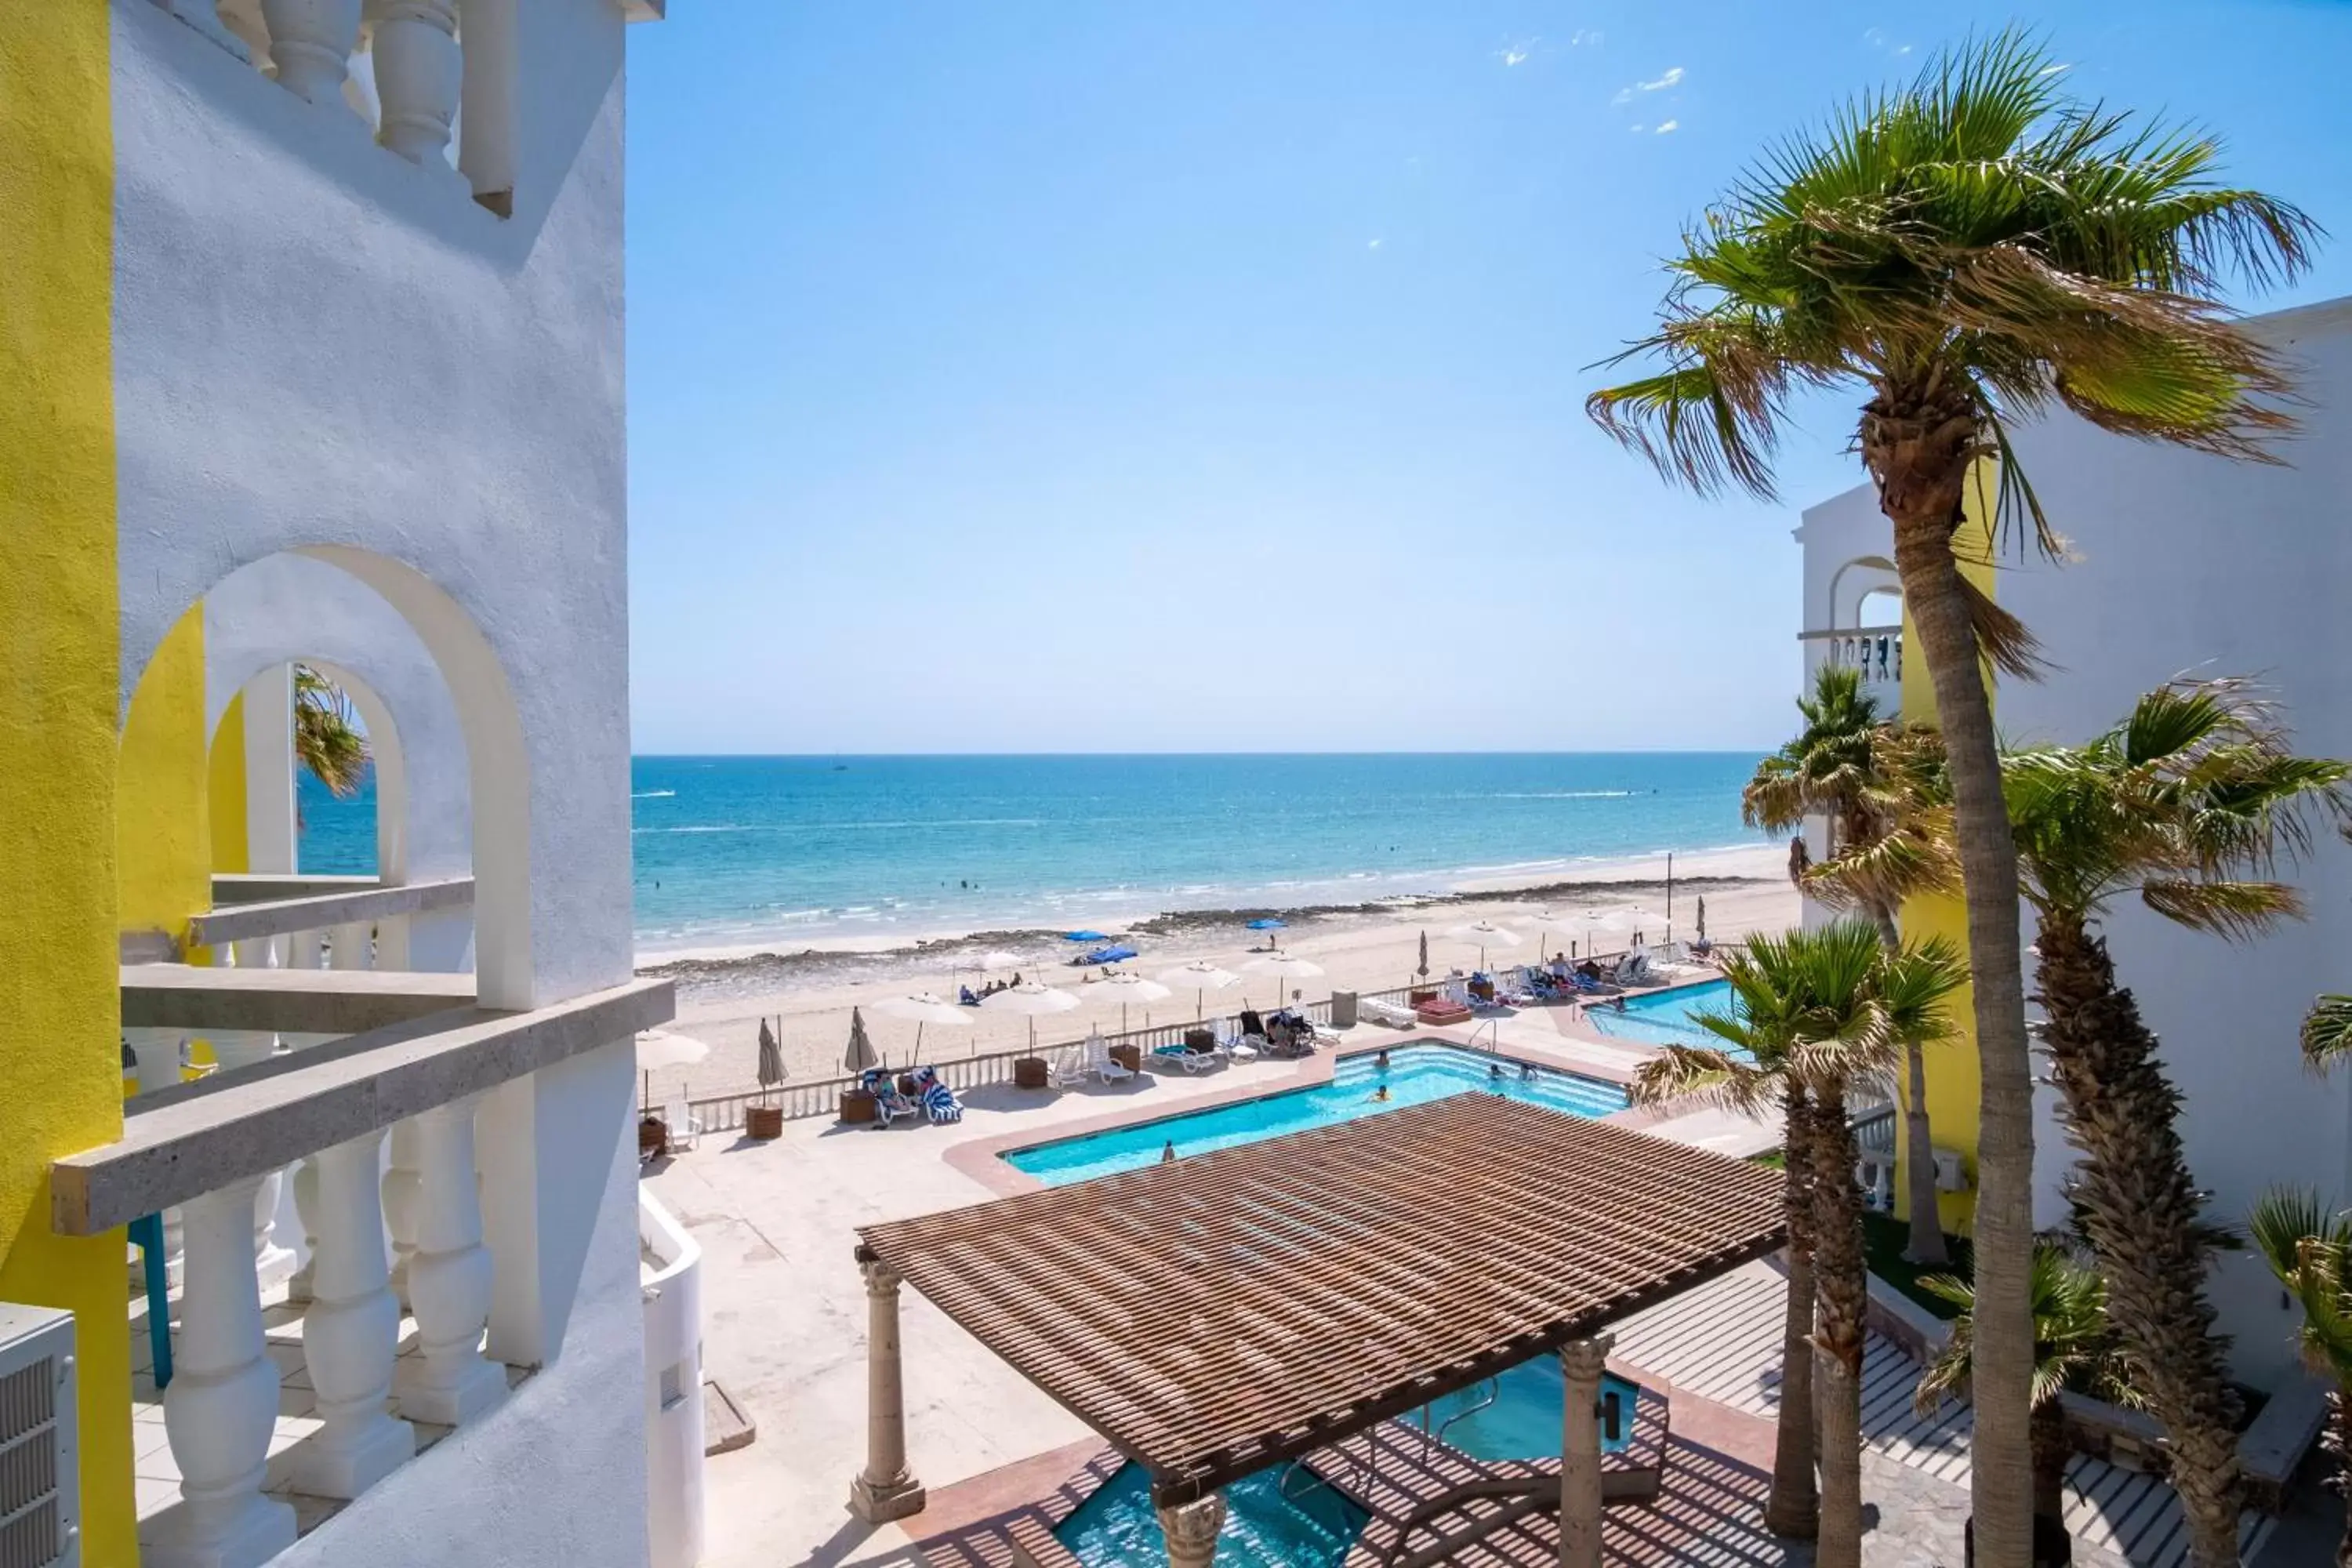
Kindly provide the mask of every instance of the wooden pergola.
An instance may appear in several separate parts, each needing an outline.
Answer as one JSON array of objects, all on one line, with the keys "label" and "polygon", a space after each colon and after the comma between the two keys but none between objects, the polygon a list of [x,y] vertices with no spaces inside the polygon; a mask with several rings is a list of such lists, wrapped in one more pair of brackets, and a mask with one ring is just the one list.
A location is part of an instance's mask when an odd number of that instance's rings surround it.
[{"label": "wooden pergola", "polygon": [[[1179,1561],[1208,1562],[1178,1539],[1183,1511],[1234,1479],[1320,1447],[1547,1352],[1562,1352],[1574,1411],[1586,1373],[1596,1392],[1608,1324],[1783,1245],[1780,1177],[1750,1163],[1486,1093],[1467,1093],[1407,1109],[954,1211],[860,1229],[873,1314],[874,1441],[852,1505],[868,1518],[900,1517],[921,1506],[920,1489],[906,1472],[897,1348],[896,1286],[904,1280],[1153,1477],[1153,1493]],[[1563,1441],[1563,1557],[1578,1491],[1589,1491],[1595,1554],[1600,1505],[1597,1436],[1571,1415]],[[1592,1442],[1591,1487],[1580,1485],[1579,1428]]]}]

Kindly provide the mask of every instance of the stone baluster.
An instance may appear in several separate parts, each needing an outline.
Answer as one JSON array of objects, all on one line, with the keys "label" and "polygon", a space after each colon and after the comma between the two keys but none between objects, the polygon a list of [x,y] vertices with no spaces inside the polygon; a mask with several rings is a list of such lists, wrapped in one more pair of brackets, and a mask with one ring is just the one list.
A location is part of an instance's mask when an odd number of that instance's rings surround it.
[{"label": "stone baluster", "polygon": [[313,104],[342,106],[342,88],[348,73],[348,63],[358,44],[361,0],[260,0],[270,43],[270,53],[278,83]]},{"label": "stone baluster", "polygon": [[135,1026],[124,1028],[123,1037],[134,1058],[139,1094],[149,1094],[177,1086],[182,1080],[182,1037],[179,1031],[163,1028]]},{"label": "stone baluster", "polygon": [[1226,1516],[1226,1505],[1222,1492],[1213,1492],[1192,1502],[1179,1506],[1157,1509],[1171,1568],[1213,1568],[1219,1537]]},{"label": "stone baluster", "polygon": [[416,1444],[411,1425],[388,1414],[401,1313],[389,1289],[379,1187],[383,1135],[380,1131],[327,1149],[316,1156],[319,1240],[313,1264],[312,1298],[302,1322],[304,1353],[323,1426],[299,1451],[293,1479],[298,1491],[328,1498],[352,1499],[415,1456]]},{"label": "stone baluster", "polygon": [[316,1158],[301,1160],[292,1170],[291,1180],[295,1211],[304,1235],[303,1262],[287,1279],[287,1292],[289,1302],[302,1304],[312,1300],[320,1235],[320,1211],[319,1194],[319,1172]]},{"label": "stone baluster", "polygon": [[337,971],[362,971],[373,968],[372,922],[360,921],[339,924],[332,928],[329,958],[331,968]]},{"label": "stone baluster", "polygon": [[160,8],[196,31],[209,41],[243,61],[250,61],[251,57],[247,46],[231,33],[220,17],[216,0],[154,0]]},{"label": "stone baluster", "polygon": [[396,1123],[391,1131],[388,1164],[383,1177],[383,1203],[393,1254],[389,1285],[403,1309],[413,1309],[408,1288],[408,1273],[415,1249],[423,1187],[420,1131],[415,1118]]},{"label": "stone baluster", "polygon": [[456,0],[370,0],[368,14],[373,24],[373,45],[375,79],[382,107],[378,143],[413,163],[449,169],[446,155],[460,97],[462,68],[457,33]]},{"label": "stone baluster", "polygon": [[404,1417],[444,1425],[463,1425],[495,1406],[508,1392],[504,1371],[479,1352],[492,1300],[492,1259],[485,1247],[475,1157],[475,1118],[478,1096],[436,1108],[414,1119],[420,1181],[415,1248],[408,1260],[406,1281],[421,1352],[399,1366],[394,1387]]},{"label": "stone baluster", "polygon": [[279,1373],[267,1351],[251,1242],[257,1180],[248,1180],[212,1192],[184,1205],[185,1258],[180,1337],[172,1382],[164,1396],[166,1436],[182,1476],[182,1501],[159,1520],[140,1552],[146,1568],[253,1568],[294,1544],[295,1516],[289,1506],[262,1495],[266,1461],[278,1408]]},{"label": "stone baluster", "polygon": [[868,1435],[866,1465],[854,1481],[848,1508],[868,1523],[880,1524],[919,1512],[926,1506],[926,1489],[909,1470],[907,1460],[899,1310],[900,1275],[861,1248],[858,1260],[868,1297]]},{"label": "stone baluster", "polygon": [[283,939],[286,944],[285,967],[312,971],[322,967],[322,931],[313,929],[294,932]]},{"label": "stone baluster", "polygon": [[1599,1417],[1601,1386],[1612,1338],[1605,1335],[1570,1342],[1560,1349],[1565,1394],[1559,1568],[1601,1568],[1603,1492]]}]

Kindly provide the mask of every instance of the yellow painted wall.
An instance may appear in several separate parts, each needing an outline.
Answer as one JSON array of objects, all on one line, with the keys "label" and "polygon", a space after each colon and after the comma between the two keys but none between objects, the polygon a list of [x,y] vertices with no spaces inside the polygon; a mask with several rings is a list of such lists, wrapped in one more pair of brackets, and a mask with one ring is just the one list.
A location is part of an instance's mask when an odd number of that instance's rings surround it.
[{"label": "yellow painted wall", "polygon": [[118,1138],[121,1131],[114,813],[119,644],[110,327],[113,181],[106,5],[76,3],[0,5],[0,268],[8,298],[0,310],[0,1298],[71,1309],[77,1315],[84,1562],[110,1568],[137,1562],[129,1407],[130,1366],[123,1236],[68,1240],[48,1231],[48,1162]]},{"label": "yellow painted wall", "polygon": [[[184,939],[188,919],[209,907],[212,835],[205,805],[210,764],[205,721],[205,661],[202,605],[189,609],[161,643],[136,686],[122,729],[116,818],[122,931],[162,931],[177,942]],[[190,962],[204,962],[205,954],[191,952]]]},{"label": "yellow painted wall", "polygon": [[211,870],[219,873],[241,873],[250,870],[249,831],[247,792],[246,749],[242,693],[232,698],[215,733],[211,748],[207,797],[211,843]]},{"label": "yellow painted wall", "polygon": [[[1979,1140],[1980,1071],[1972,1023],[1972,993],[1965,986],[1948,1004],[1958,1031],[1952,1039],[1927,1049],[1927,1108],[1935,1145],[1962,1152],[1972,1181]],[[1987,461],[1979,465],[1968,522],[1956,544],[1963,574],[1989,595],[1995,592],[1990,526],[1994,512],[1996,469]],[[1899,920],[1906,938],[1925,940],[1940,934],[1967,951],[1966,905],[1958,894],[1916,898],[1906,902]],[[1906,722],[1932,726],[1937,722],[1933,688],[1921,656],[1907,652],[1902,687],[1902,717]],[[1972,1228],[1973,1190],[1941,1195],[1940,1211],[1947,1230],[1967,1235]],[[1907,1165],[1899,1139],[1895,1193],[1907,1192]],[[1903,619],[1906,649],[1920,647],[1907,605]]]}]

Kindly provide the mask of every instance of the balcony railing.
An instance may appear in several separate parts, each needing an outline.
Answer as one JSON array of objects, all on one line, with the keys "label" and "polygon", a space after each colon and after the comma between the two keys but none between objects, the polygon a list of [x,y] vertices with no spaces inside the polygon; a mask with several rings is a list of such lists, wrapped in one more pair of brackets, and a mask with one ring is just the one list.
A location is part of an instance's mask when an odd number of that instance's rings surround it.
[{"label": "balcony railing", "polygon": [[[500,1241],[485,1232],[475,1117],[490,1092],[667,1020],[675,1009],[668,982],[639,981],[526,1012],[475,1006],[469,975],[147,965],[125,969],[125,1022],[173,1039],[195,1030],[235,1046],[217,1072],[194,1082],[167,1082],[130,1100],[121,1140],[51,1163],[52,1229],[89,1237],[152,1215],[176,1214],[181,1287],[167,1307],[174,1331],[134,1383],[135,1422],[161,1441],[139,1444],[142,1561],[240,1568],[265,1562],[445,1435],[493,1409],[523,1377],[527,1353],[504,1365],[491,1317]],[[280,1245],[275,1188],[289,1167],[302,1246]],[[611,1153],[540,1148],[539,1160],[581,1159],[582,1180],[608,1170]],[[285,1036],[319,1042],[282,1055],[270,1043]]]},{"label": "balcony railing", "polygon": [[1834,667],[1856,668],[1867,683],[1900,684],[1903,669],[1903,627],[1898,625],[1802,632],[1799,640],[1822,644],[1827,663]]}]

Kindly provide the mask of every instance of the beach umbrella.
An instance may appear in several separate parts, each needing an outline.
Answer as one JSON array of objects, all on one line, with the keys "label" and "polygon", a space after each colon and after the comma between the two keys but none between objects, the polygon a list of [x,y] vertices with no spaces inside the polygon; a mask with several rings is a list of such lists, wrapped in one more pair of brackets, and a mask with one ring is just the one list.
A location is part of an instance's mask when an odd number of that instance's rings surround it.
[{"label": "beach umbrella", "polygon": [[1074,942],[1101,942],[1109,940],[1106,934],[1089,930],[1077,930],[1065,932],[1063,939]]},{"label": "beach umbrella", "polygon": [[695,1065],[707,1058],[710,1047],[706,1042],[690,1037],[664,1031],[647,1031],[637,1037],[635,1050],[638,1066],[645,1076],[645,1103],[650,1104],[650,1074],[656,1068]]},{"label": "beach umbrella", "polygon": [[1205,992],[1212,989],[1222,990],[1236,982],[1239,976],[1202,959],[1162,973],[1160,978],[1178,989],[1191,988],[1196,991],[1196,1016],[1202,1016]]},{"label": "beach umbrella", "polygon": [[854,1005],[849,1038],[843,1060],[844,1070],[850,1075],[859,1075],[881,1064],[867,1036],[861,1011]]},{"label": "beach umbrella", "polygon": [[1005,950],[996,949],[985,952],[978,959],[978,967],[984,973],[994,971],[1017,969],[1025,960],[1020,955]]},{"label": "beach umbrella", "polygon": [[[1245,930],[1261,932],[1272,932],[1284,929],[1286,922],[1276,918],[1265,917],[1246,921]],[[1266,951],[1273,951],[1277,939],[1268,936]]]},{"label": "beach umbrella", "polygon": [[919,1061],[923,1027],[928,1025],[955,1027],[970,1027],[971,1023],[966,1009],[927,992],[887,999],[876,1005],[877,1014],[919,1024],[912,1060]]},{"label": "beach umbrella", "polygon": [[1172,994],[1171,986],[1131,973],[1106,972],[1091,984],[1090,990],[1095,994],[1088,999],[1098,1002],[1118,1001],[1121,1011],[1121,1033],[1128,1031],[1128,1005],[1165,999]]},{"label": "beach umbrella", "polygon": [[1418,973],[1422,979],[1425,980],[1428,975],[1430,967],[1427,932],[1424,928],[1419,934],[1419,950]]},{"label": "beach umbrella", "polygon": [[1646,935],[1651,929],[1664,927],[1664,918],[1641,905],[1631,905],[1617,912],[1626,929]]},{"label": "beach umbrella", "polygon": [[1452,929],[1447,934],[1453,939],[1477,945],[1480,951],[1479,969],[1483,972],[1486,967],[1486,952],[1489,947],[1501,948],[1516,947],[1523,940],[1519,933],[1488,921],[1481,921]]},{"label": "beach umbrella", "polygon": [[1031,1018],[1029,1032],[1032,1048],[1035,1040],[1035,1017],[1075,1009],[1081,1005],[1080,999],[1068,992],[1045,986],[1034,982],[1025,983],[1001,990],[982,1000],[982,1009],[1025,1015]]},{"label": "beach umbrella", "polygon": [[784,1080],[786,1076],[779,1041],[769,1026],[766,1018],[759,1023],[757,1079],[763,1090],[771,1090]]},{"label": "beach umbrella", "polygon": [[[1276,976],[1286,982],[1291,979],[1318,976],[1324,973],[1321,966],[1307,959],[1295,956],[1277,949],[1243,966],[1245,974],[1265,974]],[[1283,998],[1277,997],[1278,1006]]]},{"label": "beach umbrella", "polygon": [[1631,929],[1622,911],[1596,907],[1582,910],[1578,921],[1586,929],[1585,956],[1590,960],[1598,950],[1592,937],[1598,932],[1627,931]]}]

